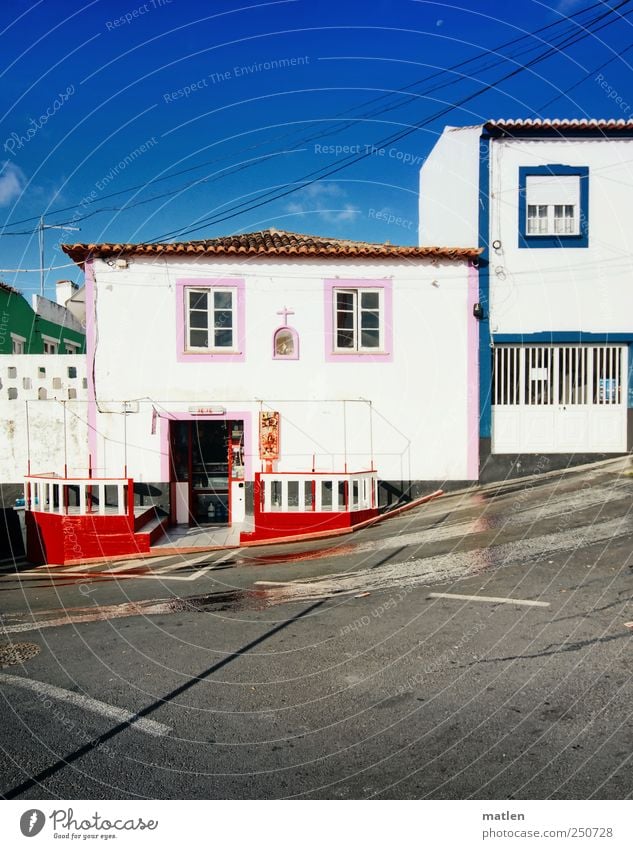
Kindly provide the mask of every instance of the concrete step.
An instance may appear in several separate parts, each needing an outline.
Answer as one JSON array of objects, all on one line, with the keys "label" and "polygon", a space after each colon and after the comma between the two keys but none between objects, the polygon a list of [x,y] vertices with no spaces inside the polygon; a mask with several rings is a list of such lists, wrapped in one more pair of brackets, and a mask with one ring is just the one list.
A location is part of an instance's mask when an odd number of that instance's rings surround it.
[{"label": "concrete step", "polygon": [[147,541],[150,547],[157,539],[163,536],[169,523],[169,517],[165,515],[159,515],[154,511],[153,516],[147,520],[140,530],[135,531],[135,536]]}]

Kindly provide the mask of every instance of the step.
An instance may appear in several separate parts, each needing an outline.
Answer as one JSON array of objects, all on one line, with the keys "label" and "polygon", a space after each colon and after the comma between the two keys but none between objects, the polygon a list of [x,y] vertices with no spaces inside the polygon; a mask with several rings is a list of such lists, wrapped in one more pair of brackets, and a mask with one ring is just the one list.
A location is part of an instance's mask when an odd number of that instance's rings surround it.
[{"label": "step", "polygon": [[134,527],[135,532],[142,530],[158,516],[162,516],[164,514],[158,513],[158,509],[155,505],[151,505],[146,508],[135,506]]},{"label": "step", "polygon": [[169,524],[169,517],[166,515],[158,515],[154,512],[154,516],[144,524],[141,530],[135,532],[135,537],[138,537],[148,542],[150,546],[164,534]]}]

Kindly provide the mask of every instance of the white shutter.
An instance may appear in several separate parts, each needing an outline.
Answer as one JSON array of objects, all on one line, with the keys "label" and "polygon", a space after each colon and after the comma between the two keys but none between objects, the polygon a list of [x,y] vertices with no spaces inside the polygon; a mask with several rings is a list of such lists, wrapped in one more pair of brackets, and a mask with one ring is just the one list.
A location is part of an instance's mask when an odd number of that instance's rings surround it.
[{"label": "white shutter", "polygon": [[577,175],[565,176],[554,176],[544,175],[542,176],[527,176],[526,181],[526,195],[528,204],[558,205],[567,204],[579,207],[580,179]]}]

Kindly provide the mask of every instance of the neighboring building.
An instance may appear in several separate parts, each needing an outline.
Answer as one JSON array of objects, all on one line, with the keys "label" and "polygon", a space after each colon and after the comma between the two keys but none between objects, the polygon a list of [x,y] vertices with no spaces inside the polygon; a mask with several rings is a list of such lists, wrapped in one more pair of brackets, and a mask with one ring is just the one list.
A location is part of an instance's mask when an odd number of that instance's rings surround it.
[{"label": "neighboring building", "polygon": [[[87,443],[87,390],[84,327],[81,320],[81,290],[67,280],[57,284],[57,303],[34,294],[32,307],[20,292],[0,282],[0,446],[0,555],[5,556],[16,553],[13,533],[13,506],[24,491],[24,477],[32,467],[42,472],[63,468],[69,456],[78,457]],[[86,474],[87,470],[66,469],[68,474]],[[73,300],[73,311],[66,305]]]},{"label": "neighboring building", "polygon": [[479,267],[480,478],[497,480],[507,474],[525,474],[630,451],[633,446],[633,397],[631,377],[633,366],[633,254],[633,221],[628,210],[633,169],[633,120],[499,120],[472,127],[446,127],[420,172],[420,245],[443,243],[476,244],[482,249]]},{"label": "neighboring building", "polygon": [[[0,282],[0,354],[80,354],[85,352],[85,330],[80,318],[82,308],[72,300],[80,295],[80,289],[68,281],[61,281],[57,285],[57,303],[38,295],[33,295],[31,306],[21,293],[4,283]],[[67,306],[67,301],[72,303],[72,309]]]},{"label": "neighboring building", "polygon": [[[133,484],[136,496],[164,508],[174,525],[233,527],[225,542],[337,529],[377,514],[378,503],[393,503],[433,491],[439,485],[457,485],[477,478],[477,398],[468,388],[476,383],[477,322],[472,313],[477,296],[476,248],[405,247],[330,239],[269,230],[261,232],[180,244],[75,244],[63,248],[85,270],[89,441],[83,457],[72,459],[73,466],[90,466],[93,475],[119,487],[119,526],[127,522],[130,535],[126,545],[142,547],[138,539],[139,520],[126,493]],[[33,513],[42,526],[57,519]],[[102,532],[101,551],[108,545]]]},{"label": "neighboring building", "polygon": [[81,295],[81,290],[67,280],[57,284],[58,304],[38,295],[33,295],[33,307],[17,290],[0,282],[0,443],[3,447],[0,457],[0,507],[9,508],[23,491],[23,477],[29,470],[29,462],[43,472],[64,462],[63,403],[68,404],[66,429],[71,450],[86,443],[86,410],[87,390],[85,356],[85,332],[81,321],[66,306],[66,301]]}]

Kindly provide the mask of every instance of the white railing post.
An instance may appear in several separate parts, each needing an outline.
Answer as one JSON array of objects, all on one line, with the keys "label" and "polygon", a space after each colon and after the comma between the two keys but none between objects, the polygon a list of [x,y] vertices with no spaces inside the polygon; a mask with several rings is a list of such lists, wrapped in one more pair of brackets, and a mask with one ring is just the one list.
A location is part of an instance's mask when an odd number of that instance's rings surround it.
[{"label": "white railing post", "polygon": [[281,479],[281,503],[280,508],[282,512],[288,512],[288,480],[286,476]]},{"label": "white railing post", "polygon": [[267,513],[271,511],[271,482],[269,478],[264,478],[263,482],[264,490],[264,509]]},{"label": "white railing post", "polygon": [[78,483],[79,491],[79,515],[86,515],[86,486],[83,481]]},{"label": "white railing post", "polygon": [[99,482],[97,486],[98,496],[99,502],[98,506],[99,510],[98,511],[100,515],[105,515],[106,511],[105,486],[105,483]]},{"label": "white railing post", "polygon": [[122,483],[117,483],[117,509],[118,515],[123,515],[125,512],[123,485]]}]

